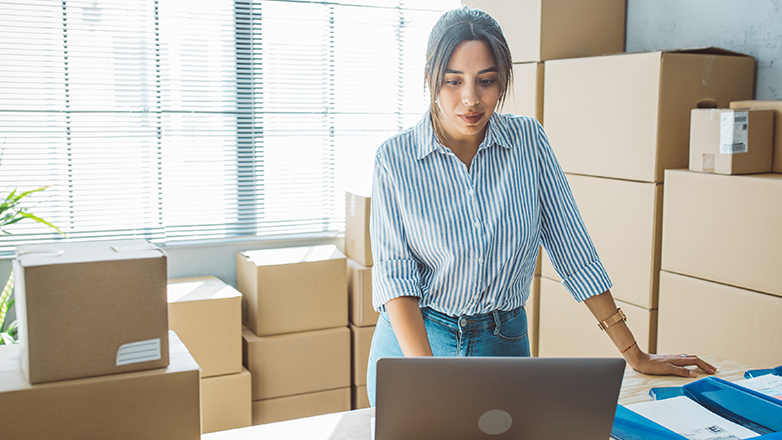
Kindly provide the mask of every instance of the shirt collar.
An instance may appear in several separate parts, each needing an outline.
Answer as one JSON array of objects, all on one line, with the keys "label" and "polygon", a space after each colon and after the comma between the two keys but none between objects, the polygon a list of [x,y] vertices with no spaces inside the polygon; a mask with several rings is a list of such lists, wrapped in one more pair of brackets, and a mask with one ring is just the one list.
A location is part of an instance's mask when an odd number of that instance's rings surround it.
[{"label": "shirt collar", "polygon": [[[443,152],[449,151],[436,137],[430,118],[430,111],[427,111],[415,127],[416,143],[416,158],[420,160],[436,150]],[[489,122],[488,129],[485,137],[478,150],[487,148],[496,144],[507,149],[513,148],[507,127],[504,125],[500,115],[493,113]]]}]

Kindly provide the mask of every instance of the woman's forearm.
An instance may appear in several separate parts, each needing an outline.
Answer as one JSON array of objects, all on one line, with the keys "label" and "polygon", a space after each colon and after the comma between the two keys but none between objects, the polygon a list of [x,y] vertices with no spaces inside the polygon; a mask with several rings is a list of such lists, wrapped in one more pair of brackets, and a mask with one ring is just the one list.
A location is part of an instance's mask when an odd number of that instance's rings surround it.
[{"label": "woman's forearm", "polygon": [[417,297],[409,296],[403,296],[391,300],[386,303],[386,310],[396,337],[405,356],[432,356],[432,351],[430,346],[423,319],[419,306]]},{"label": "woman's forearm", "polygon": [[[635,368],[639,362],[638,358],[642,353],[637,344],[633,345],[636,342],[632,333],[625,322],[621,321],[606,329],[606,333],[623,356],[631,366]],[[591,297],[583,301],[599,323],[617,312],[617,307],[609,290],[599,295]]]}]

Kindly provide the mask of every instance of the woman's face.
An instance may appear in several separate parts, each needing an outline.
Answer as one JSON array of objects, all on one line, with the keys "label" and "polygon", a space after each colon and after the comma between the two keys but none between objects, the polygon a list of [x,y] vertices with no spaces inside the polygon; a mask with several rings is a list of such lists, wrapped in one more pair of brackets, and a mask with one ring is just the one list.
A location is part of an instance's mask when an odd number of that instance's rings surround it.
[{"label": "woman's face", "polygon": [[479,143],[483,140],[488,123],[500,96],[500,88],[496,61],[487,44],[479,40],[467,40],[460,43],[453,52],[447,64],[441,88],[438,94],[438,101],[442,116],[442,126],[450,140],[459,142],[467,141]]}]

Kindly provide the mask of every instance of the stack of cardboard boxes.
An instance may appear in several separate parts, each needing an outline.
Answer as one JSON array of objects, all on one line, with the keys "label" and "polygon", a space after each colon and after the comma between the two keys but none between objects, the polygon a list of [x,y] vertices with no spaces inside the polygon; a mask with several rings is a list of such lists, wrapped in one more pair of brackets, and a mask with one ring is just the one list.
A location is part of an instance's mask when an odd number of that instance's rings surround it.
[{"label": "stack of cardboard boxes", "polygon": [[174,332],[168,329],[166,293],[166,253],[144,240],[123,240],[83,243],[64,243],[18,246],[13,264],[16,281],[15,292],[20,344],[0,348],[0,403],[5,415],[2,430],[4,436],[17,439],[57,438],[62,439],[104,438],[121,439],[199,439],[201,434],[199,366]]},{"label": "stack of cardboard boxes", "polygon": [[353,409],[369,407],[366,385],[367,367],[372,338],[379,314],[374,309],[372,301],[372,284],[371,267],[373,263],[369,231],[369,225],[371,198],[347,192],[346,197],[346,203],[345,252],[348,258],[348,268],[349,316],[352,345],[352,405]]},{"label": "stack of cardboard boxes", "polygon": [[175,331],[201,367],[201,400],[203,432],[206,433],[250,426],[252,422],[251,405],[251,375],[242,365],[241,293],[212,275],[203,277],[173,279],[168,281],[168,318],[169,328]]},{"label": "stack of cardboard boxes", "polygon": [[778,366],[782,354],[782,261],[782,163],[773,161],[782,157],[782,119],[780,113],[782,102],[746,101],[730,103],[731,110],[693,110],[690,143],[690,170],[666,170],[666,193],[664,207],[662,270],[660,275],[659,324],[659,350],[667,352],[690,352],[719,355],[755,367]]},{"label": "stack of cardboard boxes", "polygon": [[[499,21],[508,39],[517,73],[524,62],[537,63],[535,69],[542,72],[544,80],[518,82],[504,110],[535,116],[542,122],[553,149],[567,177],[578,206],[603,263],[613,280],[612,294],[628,317],[628,323],[643,350],[656,353],[659,273],[660,266],[664,169],[688,167],[689,112],[692,108],[726,106],[733,100],[750,99],[753,93],[754,58],[714,48],[623,54],[626,1],[604,0],[586,3],[545,0],[534,2],[510,2],[498,0],[474,0],[469,3],[485,10]],[[561,279],[547,257],[543,258],[538,314],[538,355],[543,356],[620,356],[616,348],[598,328],[587,308],[574,302],[561,284]],[[515,37],[515,33],[536,31],[525,38]],[[525,26],[519,26],[519,20],[531,21]]]},{"label": "stack of cardboard boxes", "polygon": [[348,410],[351,406],[350,352],[351,340],[348,324],[347,275],[346,257],[334,245],[246,251],[237,254],[237,288],[242,294],[242,310],[244,327],[242,331],[244,366],[250,371],[252,379],[252,421],[254,425]]}]

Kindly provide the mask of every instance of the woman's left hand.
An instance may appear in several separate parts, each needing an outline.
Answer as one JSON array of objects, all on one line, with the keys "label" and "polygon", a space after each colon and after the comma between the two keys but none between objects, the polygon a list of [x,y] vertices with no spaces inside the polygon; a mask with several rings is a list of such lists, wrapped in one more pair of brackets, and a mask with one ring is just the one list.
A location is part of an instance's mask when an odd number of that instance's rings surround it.
[{"label": "woman's left hand", "polygon": [[717,369],[697,356],[684,354],[676,355],[664,355],[648,354],[637,348],[630,356],[626,356],[628,362],[634,370],[645,374],[656,375],[675,375],[685,377],[697,377],[697,373],[685,367],[690,366],[696,366],[706,373],[711,374],[716,373]]}]

